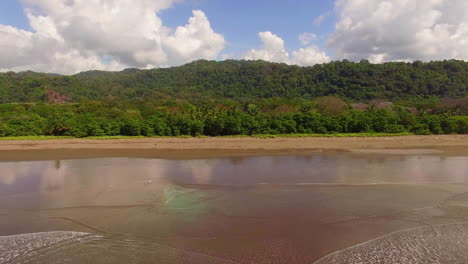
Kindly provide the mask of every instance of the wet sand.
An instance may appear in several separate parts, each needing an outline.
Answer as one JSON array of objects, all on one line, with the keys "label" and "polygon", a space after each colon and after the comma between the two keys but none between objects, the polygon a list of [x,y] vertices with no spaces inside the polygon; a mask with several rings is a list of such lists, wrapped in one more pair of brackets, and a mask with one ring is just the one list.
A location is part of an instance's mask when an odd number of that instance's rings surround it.
[{"label": "wet sand", "polygon": [[301,155],[192,159],[162,159],[112,158],[0,162],[0,263],[42,263],[46,264],[109,263],[165,263],[169,264],[184,263],[292,264],[321,263],[466,263],[468,258],[468,175],[468,155],[448,156],[437,153],[431,154],[426,147],[412,150],[392,149],[391,154],[381,154],[384,150],[374,148],[372,153],[330,152]]},{"label": "wet sand", "polygon": [[468,135],[443,135],[441,136],[412,136],[390,137],[346,137],[328,138],[324,137],[296,138],[181,138],[151,138],[107,140],[74,139],[52,140],[22,140],[0,141],[0,160],[28,160],[66,158],[119,157],[171,158],[175,159],[265,155],[302,154],[327,151],[349,151],[361,153],[386,154],[430,154],[441,153],[458,155],[468,153]]}]

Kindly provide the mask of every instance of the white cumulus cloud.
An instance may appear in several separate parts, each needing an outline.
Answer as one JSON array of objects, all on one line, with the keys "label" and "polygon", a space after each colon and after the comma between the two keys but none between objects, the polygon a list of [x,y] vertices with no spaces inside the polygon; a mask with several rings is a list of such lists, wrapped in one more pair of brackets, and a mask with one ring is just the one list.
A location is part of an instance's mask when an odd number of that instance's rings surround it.
[{"label": "white cumulus cloud", "polygon": [[190,18],[189,22],[190,23],[183,27],[178,27],[174,34],[165,40],[165,45],[168,51],[172,56],[174,58],[180,58],[178,64],[184,62],[200,58],[211,59],[217,58],[220,52],[224,49],[225,43],[224,37],[214,32],[205,14],[201,11],[198,10],[193,12],[193,17]]},{"label": "white cumulus cloud", "polygon": [[336,7],[338,18],[335,31],[330,37],[328,43],[338,59],[344,58],[354,60],[369,59],[373,62],[423,60],[422,61],[448,59],[468,59],[468,1],[463,0],[336,0]]},{"label": "white cumulus cloud", "polygon": [[252,49],[244,55],[244,59],[251,60],[263,60],[267,61],[276,62],[287,63],[289,60],[289,55],[285,48],[284,40],[278,36],[268,31],[266,32],[260,32],[258,35],[262,43],[262,47],[259,49]]},{"label": "white cumulus cloud", "polygon": [[[331,60],[326,53],[316,46],[312,45],[292,52],[292,57],[286,50],[284,40],[278,36],[270,32],[260,32],[259,36],[263,46],[259,49],[252,49],[244,54],[243,58],[247,60],[263,60],[273,62],[302,65],[300,66],[310,66],[316,64],[328,62]],[[309,35],[305,39],[306,44],[310,43],[314,37],[313,33],[305,33]],[[304,37],[304,34],[301,34],[300,39]]]},{"label": "white cumulus cloud", "polygon": [[323,51],[321,51],[319,47],[313,45],[308,47],[299,49],[300,50],[293,51],[292,59],[292,63],[304,66],[313,66],[311,65],[326,63],[331,61],[331,58]]},{"label": "white cumulus cloud", "polygon": [[[287,49],[284,39],[268,31],[258,33],[262,43],[260,47],[251,49],[241,55],[222,54],[227,43],[222,35],[214,31],[204,11],[195,10],[185,25],[174,28],[165,26],[159,14],[181,0],[20,0],[24,7],[31,30],[23,30],[7,25],[0,25],[0,71],[18,71],[29,70],[70,74],[85,70],[99,69],[104,70],[118,70],[129,67],[146,68],[174,66],[198,59],[239,58],[295,64],[306,66],[331,61],[330,57],[320,48],[313,44],[317,37],[314,33],[306,32],[298,36],[303,48],[292,51]],[[337,20],[334,31],[328,36],[327,47],[334,53],[334,59],[344,59],[355,60],[368,59],[372,62],[455,59],[468,59],[468,0],[334,0]],[[328,12],[315,18],[314,25],[318,26],[332,14]]]},{"label": "white cumulus cloud", "polygon": [[195,10],[186,25],[173,29],[166,27],[158,16],[159,12],[170,7],[176,0],[22,0],[32,31],[27,31],[0,24],[0,71],[13,70],[31,70],[62,73],[75,73],[79,71],[94,69],[115,70],[131,67],[145,68],[177,65],[199,59],[216,59],[226,44],[223,36],[213,31],[206,15],[201,10]]}]

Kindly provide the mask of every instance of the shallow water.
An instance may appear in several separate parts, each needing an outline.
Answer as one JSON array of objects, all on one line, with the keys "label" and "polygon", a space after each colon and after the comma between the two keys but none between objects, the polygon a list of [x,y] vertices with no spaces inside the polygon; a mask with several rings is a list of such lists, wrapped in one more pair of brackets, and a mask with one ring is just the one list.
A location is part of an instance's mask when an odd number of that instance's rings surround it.
[{"label": "shallow water", "polygon": [[46,161],[0,162],[0,237],[0,263],[266,263],[315,263],[354,263],[427,263],[467,263],[468,246],[468,210],[468,156],[446,156],[442,154],[316,153],[311,155],[180,160],[113,158]]},{"label": "shallow water", "polygon": [[386,263],[390,264],[397,263],[403,263],[407,264],[418,263],[468,263],[468,252],[467,248],[468,234],[468,223],[458,224],[451,224],[432,226],[427,226],[395,232],[378,238],[329,255],[322,259],[316,262],[317,264],[328,263],[347,263],[351,264],[364,263]]}]

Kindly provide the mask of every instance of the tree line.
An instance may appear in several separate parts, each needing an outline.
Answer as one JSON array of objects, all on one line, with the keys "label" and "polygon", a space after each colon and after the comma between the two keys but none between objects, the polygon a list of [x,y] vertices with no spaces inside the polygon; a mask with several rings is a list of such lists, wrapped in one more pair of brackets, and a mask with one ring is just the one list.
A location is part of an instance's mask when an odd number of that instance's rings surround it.
[{"label": "tree line", "polygon": [[365,109],[358,109],[336,97],[323,97],[315,100],[288,101],[284,99],[270,100],[259,100],[243,103],[228,100],[199,105],[171,100],[161,103],[139,100],[131,102],[118,102],[87,101],[79,103],[56,104],[36,103],[10,104],[0,104],[0,136],[29,136],[46,135],[79,137],[102,136],[178,136],[182,135],[197,136],[203,135],[210,136],[240,135],[316,133],[323,134],[346,133],[401,133],[408,132],[418,134],[468,134],[468,116],[464,113],[455,113],[450,111],[429,109],[423,107],[416,109],[402,105],[384,104],[377,102],[367,105]]}]

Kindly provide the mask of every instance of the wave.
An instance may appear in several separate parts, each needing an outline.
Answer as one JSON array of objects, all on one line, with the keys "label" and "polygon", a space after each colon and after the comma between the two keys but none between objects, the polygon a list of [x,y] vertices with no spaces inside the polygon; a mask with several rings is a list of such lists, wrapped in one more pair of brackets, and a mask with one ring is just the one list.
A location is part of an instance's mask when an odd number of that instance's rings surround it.
[{"label": "wave", "polygon": [[162,245],[157,243],[141,241],[128,236],[116,235],[106,235],[72,232],[46,232],[40,233],[28,234],[0,237],[0,264],[24,264],[28,263],[41,264],[116,263],[142,263],[181,264],[185,263],[196,264],[237,264],[235,262],[194,252],[187,251]]},{"label": "wave", "polygon": [[446,224],[442,225],[421,227],[395,232],[331,254],[317,261],[313,264],[370,264],[375,263],[386,264],[403,263],[407,264],[418,263],[437,263],[441,264],[464,263],[468,263],[468,223],[458,223],[456,224]]}]

